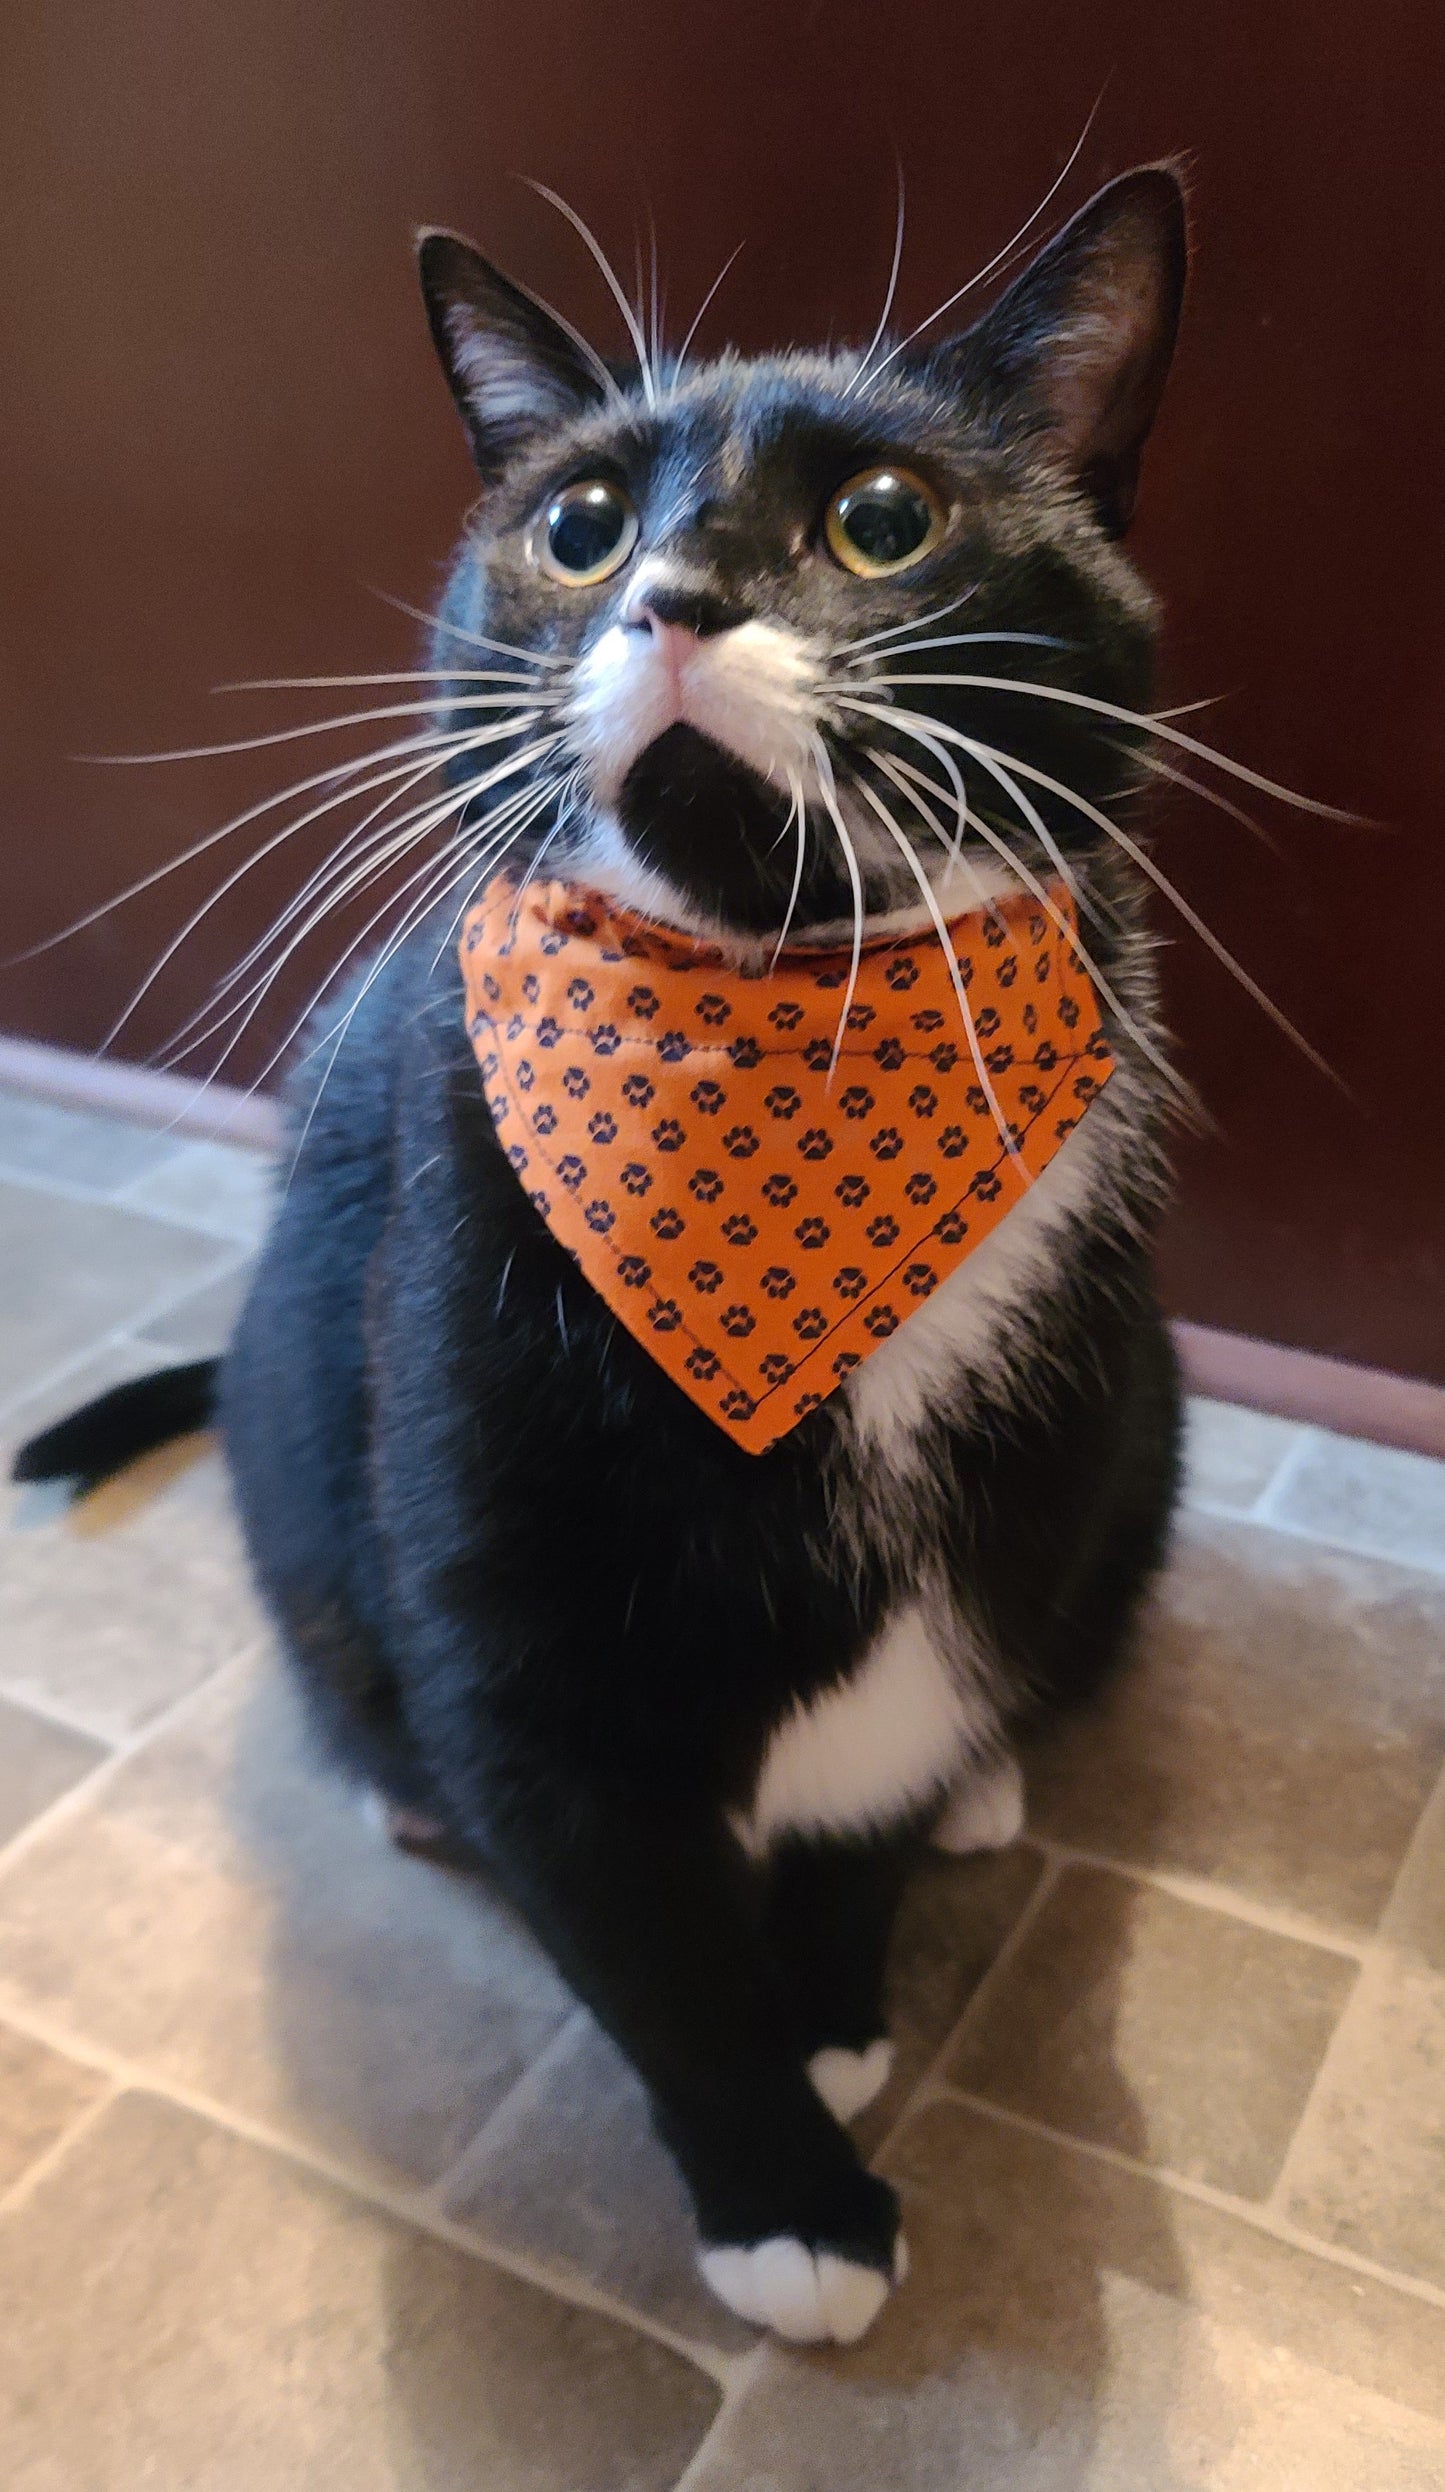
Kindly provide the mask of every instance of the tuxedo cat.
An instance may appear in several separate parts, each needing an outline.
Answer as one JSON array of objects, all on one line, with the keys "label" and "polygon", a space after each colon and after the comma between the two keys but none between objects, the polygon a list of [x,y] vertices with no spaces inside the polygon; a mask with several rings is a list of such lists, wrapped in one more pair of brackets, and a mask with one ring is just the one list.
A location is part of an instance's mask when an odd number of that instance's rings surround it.
[{"label": "tuxedo cat", "polygon": [[[435,706],[417,758],[442,757],[458,879],[352,995],[344,1038],[293,1081],[295,1165],[218,1387],[225,1440],[253,1565],[314,1718],[335,1758],[408,1826],[486,1868],[638,2071],[696,2206],[702,2274],[731,2309],[799,2341],[856,2339],[906,2270],[895,2192],[863,2167],[846,2125],[889,2075],[882,1983],[891,1919],[919,1845],[1006,1842],[1022,1822],[1015,1728],[1087,1692],[1119,1654],[1165,1543],[1176,1484],[1179,1388],[1150,1276],[1171,1091],[1130,817],[1142,779],[1155,609],[1120,547],[1174,342],[1187,256],[1179,182],[1151,166],[1106,187],[964,334],[839,352],[605,366],[565,324],[450,234],[425,236],[419,260],[431,326],[482,484],[432,634]],[[503,1144],[465,1007],[455,911],[497,869],[514,877],[517,907],[545,883],[686,939],[762,998],[809,953],[840,963],[846,996],[881,941],[927,945],[1025,891],[1076,923],[1112,1071],[1004,1218],[762,1452],[744,1446],[654,1358],[561,1240]],[[127,1387],[29,1451],[27,1471],[101,1468],[209,1405],[205,1366]],[[992,1098],[986,1059],[959,1029],[940,1093]]]}]

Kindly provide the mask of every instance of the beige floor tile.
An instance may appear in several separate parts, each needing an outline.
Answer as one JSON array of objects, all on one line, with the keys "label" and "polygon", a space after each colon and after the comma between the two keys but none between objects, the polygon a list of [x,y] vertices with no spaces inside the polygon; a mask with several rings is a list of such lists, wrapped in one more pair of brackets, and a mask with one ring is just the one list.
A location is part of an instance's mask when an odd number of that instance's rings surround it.
[{"label": "beige floor tile", "polygon": [[134,1208],[250,1245],[258,1242],[269,1223],[275,1195],[275,1166],[267,1155],[208,1141],[187,1141],[163,1161],[136,1177],[124,1190],[123,1200]]},{"label": "beige floor tile", "polygon": [[685,2192],[670,2158],[653,2133],[642,2085],[590,2018],[578,2021],[560,2055],[500,2113],[448,2189],[447,2212],[481,2239],[543,2261],[549,2270],[587,2282],[668,2327],[726,2350],[743,2350],[756,2341],[756,2331],[731,2317],[708,2293],[695,2272],[696,2234]]},{"label": "beige floor tile", "polygon": [[938,2104],[911,2123],[887,2164],[903,2191],[913,2274],[859,2348],[827,2356],[769,2353],[755,2383],[725,2417],[688,2482],[688,2492],[1129,2492],[1437,2492],[1445,2479],[1445,2313],[1309,2255],[1143,2179],[950,2105]]},{"label": "beige floor tile", "polygon": [[0,2194],[8,2190],[57,2142],[71,2122],[106,2091],[107,2079],[0,2024]]},{"label": "beige floor tile", "polygon": [[959,2086],[1073,2134],[1249,2198],[1264,2198],[1275,2178],[1358,1970],[1353,1963],[1106,1872],[1074,1869],[1063,1872],[948,2063],[947,2073]]},{"label": "beige floor tile", "polygon": [[0,2234],[0,2427],[7,2492],[473,2492],[671,2492],[718,2404],[715,2386],[683,2360],[603,2317],[576,2309],[380,2215],[291,2165],[150,2098],[126,2097],[102,2115]]},{"label": "beige floor tile", "polygon": [[51,1491],[0,1492],[0,1510],[7,1518],[0,1557],[0,1686],[114,1741],[127,1737],[264,1633],[263,1618],[251,1593],[219,1456],[195,1439],[161,1450],[72,1507]]},{"label": "beige floor tile", "polygon": [[1406,1958],[1445,1976],[1445,1780],[1443,1776],[1421,1819],[1381,1925],[1382,1935]]},{"label": "beige floor tile", "polygon": [[83,1353],[112,1329],[142,1324],[168,1300],[212,1277],[229,1259],[226,1243],[108,1204],[73,1201],[35,1189],[0,1182],[0,1409],[43,1381],[51,1369]]},{"label": "beige floor tile", "polygon": [[1287,2167],[1284,2201],[1289,2216],[1306,2229],[1390,2267],[1445,2287],[1445,1979],[1401,1958],[1369,1971],[1341,2027]]},{"label": "beige floor tile", "polygon": [[1136,1662],[1117,1676],[1099,1702],[1058,1728],[1030,1761],[1030,1820],[1036,1829],[1095,1854],[1202,1874],[1340,1927],[1373,1928],[1445,1755],[1445,1586],[1427,1575],[1326,1549],[1243,1523],[1193,1515],[1182,1519],[1173,1564],[1162,1586]]},{"label": "beige floor tile", "polygon": [[176,1136],[106,1117],[73,1111],[17,1094],[0,1093],[0,1177],[12,1172],[25,1179],[45,1181],[99,1198],[159,1167],[182,1147]]},{"label": "beige floor tile", "polygon": [[96,1803],[35,1840],[0,1882],[0,2015],[7,1998],[147,2071],[314,2143],[334,2158],[393,2180],[430,2181],[447,2169],[556,2029],[571,2004],[550,1968],[502,1907],[479,1885],[401,1856],[366,1822],[352,1792],[309,1760],[289,1690],[274,1667],[234,1670],[112,1776]]},{"label": "beige floor tile", "polygon": [[154,1363],[173,1358],[191,1359],[218,1354],[228,1346],[250,1284],[253,1267],[248,1260],[168,1308],[147,1325],[138,1338],[153,1350]]},{"label": "beige floor tile", "polygon": [[1043,1863],[1027,1844],[1016,1844],[998,1854],[959,1859],[932,1854],[915,1870],[901,1907],[890,1953],[887,2004],[888,2032],[895,2045],[895,2068],[887,2088],[853,2125],[852,2133],[867,2154],[895,2123],[914,2088],[947,2039],[1037,1887]]},{"label": "beige floor tile", "polygon": [[1185,1453],[1185,1493],[1188,1498],[1242,1513],[1255,1503],[1305,1432],[1290,1421],[1201,1397],[1191,1397],[1187,1406]]},{"label": "beige floor tile", "polygon": [[103,1761],[110,1751],[102,1742],[44,1719],[0,1697],[0,1848]]},{"label": "beige floor tile", "polygon": [[1271,1505],[1271,1518],[1292,1529],[1313,1533],[1326,1540],[1405,1563],[1445,1571],[1445,1461],[1322,1432],[1314,1432]]}]

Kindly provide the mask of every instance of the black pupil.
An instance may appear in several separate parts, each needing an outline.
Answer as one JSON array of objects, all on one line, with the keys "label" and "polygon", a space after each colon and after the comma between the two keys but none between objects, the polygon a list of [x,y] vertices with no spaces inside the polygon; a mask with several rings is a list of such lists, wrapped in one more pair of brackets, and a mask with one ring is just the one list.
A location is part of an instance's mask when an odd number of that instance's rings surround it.
[{"label": "black pupil", "polygon": [[597,485],[554,507],[548,518],[548,540],[553,556],[562,568],[579,573],[591,571],[607,560],[616,548],[625,527],[625,510],[619,498],[606,486]]},{"label": "black pupil", "polygon": [[884,474],[851,494],[840,513],[841,526],[852,544],[871,562],[879,565],[896,564],[916,552],[928,534],[932,517],[927,502],[916,488],[896,476]]}]

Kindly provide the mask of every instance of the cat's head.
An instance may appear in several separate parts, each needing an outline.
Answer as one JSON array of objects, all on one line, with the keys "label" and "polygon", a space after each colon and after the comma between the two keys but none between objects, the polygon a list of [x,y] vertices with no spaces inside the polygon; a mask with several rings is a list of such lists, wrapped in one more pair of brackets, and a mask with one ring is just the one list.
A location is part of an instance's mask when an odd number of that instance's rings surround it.
[{"label": "cat's head", "polygon": [[1137,730],[1076,698],[1136,712],[1148,695],[1154,630],[1151,600],[1119,547],[1175,340],[1187,258],[1182,193],[1172,170],[1149,166],[1109,184],[1042,252],[975,326],[943,342],[847,353],[803,353],[610,371],[559,319],[451,234],[424,236],[420,264],[432,328],[484,487],[448,584],[433,663],[455,672],[441,716],[449,732],[489,738],[452,764],[460,782],[488,778],[465,819],[468,838],[512,839],[510,860],[597,885],[661,918],[760,942],[847,930],[859,895],[870,922],[920,908],[919,870],[949,908],[973,906],[999,876],[999,844],[1048,872],[1051,846],[1080,859],[1105,836],[1097,818],[1125,793]]}]

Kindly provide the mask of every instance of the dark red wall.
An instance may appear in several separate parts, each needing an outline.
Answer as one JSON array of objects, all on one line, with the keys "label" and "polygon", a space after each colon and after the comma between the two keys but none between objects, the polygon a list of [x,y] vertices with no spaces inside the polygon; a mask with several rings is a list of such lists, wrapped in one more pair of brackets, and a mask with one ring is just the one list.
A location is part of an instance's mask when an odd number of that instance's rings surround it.
[{"label": "dark red wall", "polygon": [[[1060,167],[1101,87],[1101,110],[1061,207],[1133,159],[1185,149],[1194,167],[1198,262],[1178,373],[1148,468],[1136,547],[1169,604],[1171,697],[1222,696],[1206,730],[1265,772],[1377,818],[1370,830],[1275,818],[1279,855],[1190,801],[1172,803],[1159,854],[1209,921],[1350,1081],[1347,1104],[1302,1063],[1161,907],[1173,1017],[1218,1131],[1180,1147],[1183,1194],[1164,1257],[1170,1302],[1192,1317],[1445,1380],[1445,1125],[1431,1043],[1440,1013],[1442,695],[1442,32],[1433,0],[1014,0],[804,4],[382,0],[109,0],[9,0],[0,148],[12,199],[1,230],[9,375],[0,403],[6,571],[1,926],[16,947],[98,902],[278,783],[286,752],[161,770],[99,771],[72,757],[261,729],[295,708],[208,698],[228,678],[409,663],[414,630],[371,591],[425,600],[471,485],[414,298],[406,235],[419,219],[459,224],[611,344],[608,306],[574,239],[513,177],[532,172],[565,190],[625,264],[649,206],[657,220],[674,335],[737,240],[747,243],[703,335],[749,345],[871,329],[891,252],[895,145],[907,172],[909,231],[899,311],[917,318],[1005,240]],[[0,977],[0,1023],[80,1047],[98,1043],[158,950],[218,880],[224,847],[65,946]],[[155,1051],[322,853],[312,833],[238,887],[130,1021],[121,1051]],[[313,956],[228,1073],[256,1074],[324,964]]]}]

